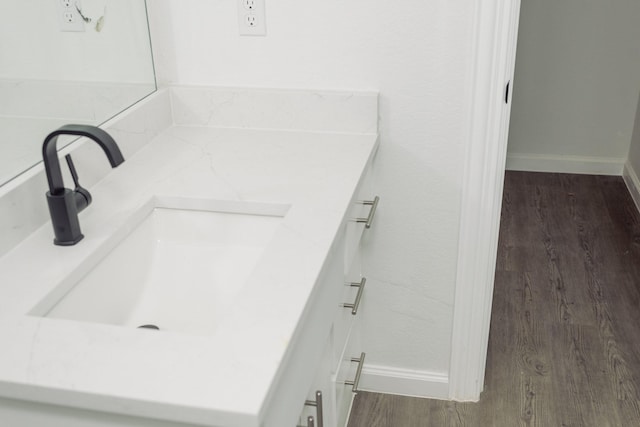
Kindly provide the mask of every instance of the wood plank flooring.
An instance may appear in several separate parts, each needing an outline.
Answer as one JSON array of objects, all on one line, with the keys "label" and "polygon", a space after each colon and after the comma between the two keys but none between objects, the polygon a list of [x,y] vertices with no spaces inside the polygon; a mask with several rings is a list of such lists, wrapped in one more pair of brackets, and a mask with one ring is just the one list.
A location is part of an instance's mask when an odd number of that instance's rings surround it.
[{"label": "wood plank flooring", "polygon": [[513,427],[517,426],[626,427],[640,426],[640,217],[620,177],[518,172],[506,172],[485,387],[479,403],[458,403],[360,392],[355,401],[348,427],[403,427],[444,426]]}]

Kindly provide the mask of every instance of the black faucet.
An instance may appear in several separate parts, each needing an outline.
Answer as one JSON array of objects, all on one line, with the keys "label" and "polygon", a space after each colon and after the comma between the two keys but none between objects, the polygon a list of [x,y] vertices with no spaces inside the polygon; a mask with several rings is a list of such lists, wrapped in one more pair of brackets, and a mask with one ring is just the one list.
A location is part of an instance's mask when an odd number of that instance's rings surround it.
[{"label": "black faucet", "polygon": [[118,146],[112,137],[105,131],[97,127],[88,125],[65,125],[49,134],[44,141],[42,148],[45,170],[50,190],[46,194],[47,200],[55,235],[54,244],[64,246],[75,245],[84,237],[80,229],[78,214],[90,204],[92,199],[88,191],[79,185],[77,174],[70,155],[65,156],[75,185],[75,190],[66,189],[64,185],[57,150],[57,139],[59,135],[72,135],[86,137],[96,142],[104,151],[113,169],[122,163],[124,159]]}]

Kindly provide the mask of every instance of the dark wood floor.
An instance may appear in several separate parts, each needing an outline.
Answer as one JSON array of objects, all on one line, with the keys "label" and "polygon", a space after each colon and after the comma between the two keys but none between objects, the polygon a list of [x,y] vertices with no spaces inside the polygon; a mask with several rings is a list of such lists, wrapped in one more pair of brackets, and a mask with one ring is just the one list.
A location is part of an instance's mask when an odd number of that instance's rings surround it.
[{"label": "dark wood floor", "polygon": [[494,297],[485,386],[479,403],[457,403],[360,392],[355,401],[349,427],[477,426],[481,427],[552,426],[634,427],[640,424],[640,217],[620,177],[508,172],[505,181]]}]

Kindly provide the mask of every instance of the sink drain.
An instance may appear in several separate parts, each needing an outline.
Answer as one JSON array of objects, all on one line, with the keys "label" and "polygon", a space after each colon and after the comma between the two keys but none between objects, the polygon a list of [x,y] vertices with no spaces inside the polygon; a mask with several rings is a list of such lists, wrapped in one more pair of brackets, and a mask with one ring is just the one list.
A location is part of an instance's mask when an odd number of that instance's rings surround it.
[{"label": "sink drain", "polygon": [[157,330],[161,329],[157,326],[152,324],[147,324],[139,326],[137,328]]}]

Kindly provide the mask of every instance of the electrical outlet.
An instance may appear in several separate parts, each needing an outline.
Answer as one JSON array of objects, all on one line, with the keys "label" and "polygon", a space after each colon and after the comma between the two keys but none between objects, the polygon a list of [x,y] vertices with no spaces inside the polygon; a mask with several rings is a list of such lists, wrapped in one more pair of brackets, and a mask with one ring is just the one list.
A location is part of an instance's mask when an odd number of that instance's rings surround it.
[{"label": "electrical outlet", "polygon": [[248,10],[255,10],[256,4],[256,0],[242,0],[243,6]]},{"label": "electrical outlet", "polygon": [[56,9],[59,21],[60,31],[67,32],[85,32],[85,23],[77,9],[81,7],[80,0],[54,0],[57,4]]},{"label": "electrical outlet", "polygon": [[247,36],[266,36],[266,25],[265,0],[237,0],[237,5],[239,34]]}]

